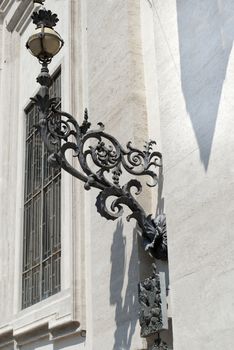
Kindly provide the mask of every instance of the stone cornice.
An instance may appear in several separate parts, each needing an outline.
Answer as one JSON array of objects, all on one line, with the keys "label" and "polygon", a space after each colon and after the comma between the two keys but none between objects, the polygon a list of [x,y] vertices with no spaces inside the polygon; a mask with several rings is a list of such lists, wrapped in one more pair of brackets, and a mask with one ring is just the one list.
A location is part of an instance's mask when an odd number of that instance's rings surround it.
[{"label": "stone cornice", "polygon": [[65,319],[59,322],[50,324],[49,318],[39,322],[29,327],[24,327],[18,331],[14,331],[12,326],[7,326],[0,330],[0,350],[5,348],[8,344],[15,343],[19,346],[36,341],[40,339],[45,338],[53,342],[55,339],[62,338],[74,335],[80,336],[84,339],[86,335],[86,331],[81,329],[79,322],[69,319]]}]

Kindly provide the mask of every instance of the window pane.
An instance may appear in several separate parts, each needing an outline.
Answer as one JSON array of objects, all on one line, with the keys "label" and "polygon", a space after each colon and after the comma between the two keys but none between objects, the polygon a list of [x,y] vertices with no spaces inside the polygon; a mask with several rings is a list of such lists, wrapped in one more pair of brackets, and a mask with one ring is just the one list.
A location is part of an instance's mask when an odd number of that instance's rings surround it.
[{"label": "window pane", "polygon": [[31,305],[31,283],[30,272],[28,272],[23,274],[22,293],[22,306],[23,308],[27,307]]},{"label": "window pane", "polygon": [[32,269],[32,304],[34,304],[40,301],[40,266],[38,266]]},{"label": "window pane", "polygon": [[31,216],[32,218],[31,212],[32,208],[31,207],[32,202],[30,202],[25,206],[24,217],[24,228],[23,247],[23,271],[25,271],[29,269],[30,265],[30,243],[31,223]]},{"label": "window pane", "polygon": [[40,263],[40,257],[41,241],[40,237],[41,227],[41,204],[42,206],[41,199],[41,194],[38,195],[38,196],[34,198],[33,205],[32,225],[32,266],[36,265],[36,264]]},{"label": "window pane", "polygon": [[51,181],[53,177],[53,168],[49,166],[48,159],[49,153],[46,148],[45,150],[44,148],[44,157],[43,155],[44,161],[44,171],[43,175],[44,181],[44,185],[48,184]]},{"label": "window pane", "polygon": [[59,176],[54,183],[53,196],[54,196],[53,201],[53,213],[54,211],[53,218],[53,237],[52,248],[55,252],[61,248],[61,217],[57,215],[56,214],[56,213],[61,211],[61,189],[60,191],[61,185],[61,181]]},{"label": "window pane", "polygon": [[52,287],[52,268],[51,259],[47,259],[43,264],[42,279],[42,298],[44,299],[48,297],[53,293],[51,293]]},{"label": "window pane", "polygon": [[43,226],[43,259],[44,259],[50,256],[52,251],[51,250],[51,241],[53,233],[53,194],[52,190],[53,190],[52,184],[45,189],[44,194],[44,205]]},{"label": "window pane", "polygon": [[59,252],[59,253],[53,256],[52,265],[52,294],[53,294],[57,293],[60,289],[60,284],[61,284],[60,280],[61,276],[60,270],[61,252]]},{"label": "window pane", "polygon": [[34,156],[33,161],[33,172],[34,170],[33,177],[33,182],[34,192],[37,192],[40,188],[41,186],[42,176],[41,172],[42,168],[42,144],[40,135],[37,131],[34,136],[33,152]]},{"label": "window pane", "polygon": [[32,172],[33,154],[33,141],[31,136],[26,143],[26,160],[25,179],[25,191],[26,201],[32,194]]}]

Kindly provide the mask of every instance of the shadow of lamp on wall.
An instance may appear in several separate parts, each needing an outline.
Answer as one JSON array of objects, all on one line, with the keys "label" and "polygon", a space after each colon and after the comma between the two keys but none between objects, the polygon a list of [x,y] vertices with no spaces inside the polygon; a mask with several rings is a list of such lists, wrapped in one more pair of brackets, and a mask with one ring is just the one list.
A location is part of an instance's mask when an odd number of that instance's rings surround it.
[{"label": "shadow of lamp on wall", "polygon": [[[60,50],[64,43],[61,37],[54,29],[58,20],[57,15],[41,6],[32,15],[33,22],[37,27],[27,41],[26,46],[33,56],[37,57],[42,66],[41,72],[37,78],[40,88],[38,93],[31,99],[38,108],[39,118],[39,124],[35,126],[39,131],[44,142],[49,152],[48,162],[53,167],[60,167],[73,176],[84,182],[84,188],[88,190],[93,187],[99,190],[96,201],[97,212],[108,220],[115,220],[121,216],[124,204],[132,211],[127,220],[135,218],[142,232],[142,242],[146,251],[156,259],[167,260],[167,244],[165,215],[160,215],[155,218],[147,214],[132,193],[135,188],[135,195],[141,194],[142,184],[134,177],[148,175],[152,179],[152,183],[147,186],[155,186],[157,182],[157,169],[161,167],[162,154],[155,149],[156,142],[151,141],[146,143],[143,150],[136,149],[129,141],[125,149],[112,135],[105,132],[103,123],[98,123],[97,129],[91,129],[91,124],[88,119],[88,113],[85,109],[83,124],[79,125],[77,121],[72,115],[56,109],[57,98],[49,98],[49,89],[52,80],[48,69],[48,65],[52,59]],[[149,337],[167,328],[167,312],[165,278],[164,273],[157,273],[155,264],[153,274],[139,284],[139,300],[140,308],[139,317],[142,337]],[[152,349],[164,350],[168,347],[158,336]],[[135,176],[125,184],[121,184],[121,176],[123,171]],[[77,167],[73,166],[69,160],[70,151],[73,157],[77,159]],[[44,0],[34,0],[34,4],[43,5]],[[108,204],[111,197],[111,205]]]}]

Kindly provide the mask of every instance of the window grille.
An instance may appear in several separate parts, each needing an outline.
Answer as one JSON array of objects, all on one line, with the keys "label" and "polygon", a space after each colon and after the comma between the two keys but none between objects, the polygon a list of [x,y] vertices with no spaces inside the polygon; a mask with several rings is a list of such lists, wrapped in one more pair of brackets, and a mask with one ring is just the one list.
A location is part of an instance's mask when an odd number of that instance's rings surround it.
[{"label": "window grille", "polygon": [[[24,222],[23,243],[23,262],[22,285],[22,308],[28,307],[60,291],[61,282],[60,271],[61,249],[61,170],[50,168],[47,161],[48,153],[41,140],[41,138],[34,126],[38,123],[38,112],[36,106],[30,105],[26,110],[26,143],[25,166]],[[50,88],[50,97],[61,97],[61,72],[59,71],[53,78],[53,82]],[[57,107],[60,108],[60,102]]]}]

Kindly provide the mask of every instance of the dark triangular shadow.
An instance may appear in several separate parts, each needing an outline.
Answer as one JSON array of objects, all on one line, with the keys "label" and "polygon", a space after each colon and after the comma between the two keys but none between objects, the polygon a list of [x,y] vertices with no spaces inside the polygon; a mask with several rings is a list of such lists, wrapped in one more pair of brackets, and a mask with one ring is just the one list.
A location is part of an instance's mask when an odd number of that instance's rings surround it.
[{"label": "dark triangular shadow", "polygon": [[229,58],[233,43],[234,33],[234,0],[214,0],[210,1],[198,0],[177,0],[177,13],[180,59],[182,89],[184,95],[187,111],[190,117],[199,148],[200,152],[200,158],[206,170],[208,167],[217,118],[223,83],[225,79]]}]

